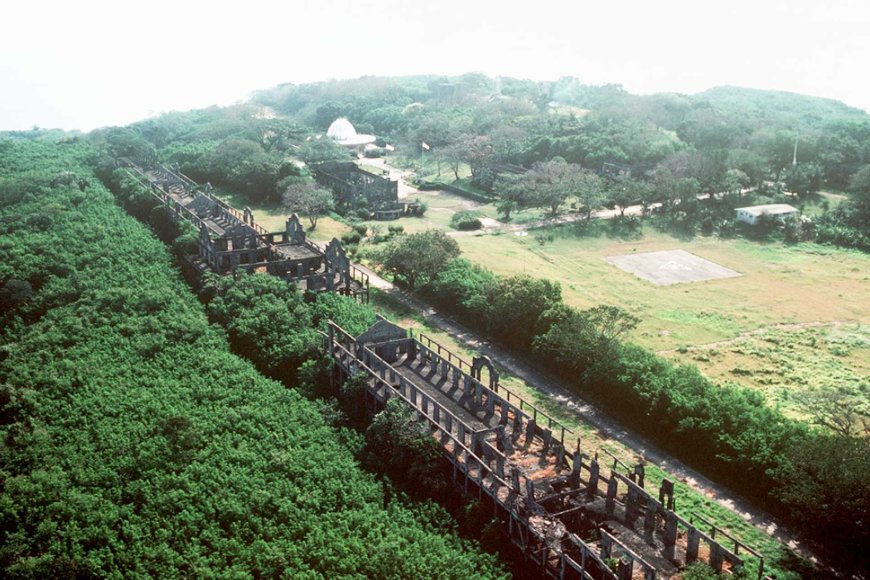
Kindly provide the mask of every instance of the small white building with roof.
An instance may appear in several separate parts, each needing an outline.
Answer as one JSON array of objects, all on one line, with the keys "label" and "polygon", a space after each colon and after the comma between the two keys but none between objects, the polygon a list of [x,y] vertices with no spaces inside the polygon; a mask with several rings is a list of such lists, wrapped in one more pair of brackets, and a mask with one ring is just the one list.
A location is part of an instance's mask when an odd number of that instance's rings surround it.
[{"label": "small white building with roof", "polygon": [[799,215],[799,210],[788,204],[769,204],[765,205],[760,205],[744,207],[735,209],[736,215],[736,219],[752,225],[756,225],[762,216],[767,216],[782,222]]}]

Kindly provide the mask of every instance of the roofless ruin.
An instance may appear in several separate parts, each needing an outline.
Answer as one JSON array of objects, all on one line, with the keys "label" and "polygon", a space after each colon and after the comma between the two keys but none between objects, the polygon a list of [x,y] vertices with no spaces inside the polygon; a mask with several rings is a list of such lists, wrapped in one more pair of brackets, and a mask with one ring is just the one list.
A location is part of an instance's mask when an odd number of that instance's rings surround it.
[{"label": "roofless ruin", "polygon": [[369,276],[352,264],[339,240],[334,239],[323,248],[308,240],[296,214],[287,218],[284,231],[269,233],[256,223],[252,211],[247,206],[241,212],[219,199],[212,193],[210,185],[201,186],[177,170],[158,164],[150,168],[142,168],[125,159],[132,172],[162,204],[171,219],[189,221],[199,229],[198,253],[186,256],[189,265],[199,274],[210,271],[220,274],[229,274],[239,270],[272,274],[298,286],[303,291],[321,292],[326,291],[350,296],[367,303],[369,294]]},{"label": "roofless ruin", "polygon": [[574,434],[552,417],[499,384],[499,375],[488,357],[477,357],[470,364],[423,335],[416,336],[383,318],[356,338],[331,321],[325,340],[326,351],[336,362],[336,383],[361,373],[365,378],[364,400],[368,412],[375,413],[396,397],[412,410],[414,418],[440,443],[456,487],[491,506],[494,514],[505,527],[511,540],[542,577],[564,579],[652,580],[677,575],[683,565],[702,560],[718,571],[737,571],[745,566],[738,550],[759,554],[723,533],[734,545],[733,551],[715,537],[715,528],[708,534],[675,512],[674,483],[665,479],[658,490],[647,490],[643,465],[629,467],[615,458],[609,470],[604,460],[583,454],[567,440]]}]

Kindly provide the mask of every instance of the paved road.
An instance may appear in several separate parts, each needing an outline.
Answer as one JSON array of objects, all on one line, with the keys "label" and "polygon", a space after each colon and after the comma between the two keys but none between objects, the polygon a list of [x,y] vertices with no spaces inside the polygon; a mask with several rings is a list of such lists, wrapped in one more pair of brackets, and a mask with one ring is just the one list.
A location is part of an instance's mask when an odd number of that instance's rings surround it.
[{"label": "paved road", "polygon": [[817,562],[816,558],[796,540],[795,535],[780,525],[773,517],[725,487],[712,481],[658,448],[641,436],[626,429],[591,404],[560,386],[556,381],[495,345],[487,342],[465,327],[444,315],[412,295],[402,291],[367,267],[356,265],[370,276],[370,285],[384,292],[422,316],[430,325],[439,329],[466,346],[490,357],[512,374],[553,399],[571,412],[579,419],[618,441],[707,497],[726,507],[767,534],[781,541],[804,558]]}]

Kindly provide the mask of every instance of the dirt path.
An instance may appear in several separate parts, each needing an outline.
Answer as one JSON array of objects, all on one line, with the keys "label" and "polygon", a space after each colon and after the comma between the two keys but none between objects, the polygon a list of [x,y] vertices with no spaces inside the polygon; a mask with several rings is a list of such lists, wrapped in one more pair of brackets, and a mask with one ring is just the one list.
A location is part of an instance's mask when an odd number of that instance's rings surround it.
[{"label": "dirt path", "polygon": [[688,485],[693,489],[735,513],[758,529],[782,542],[802,557],[818,564],[817,558],[797,540],[795,535],[785,528],[773,517],[729,489],[713,481],[661,450],[644,438],[626,429],[594,406],[573,393],[569,392],[548,376],[483,339],[459,323],[440,313],[414,296],[402,291],[367,267],[356,265],[370,275],[370,285],[386,293],[424,318],[428,324],[445,332],[458,342],[469,348],[489,356],[513,375],[521,379],[571,412],[577,419],[594,427],[607,437],[619,442]]}]

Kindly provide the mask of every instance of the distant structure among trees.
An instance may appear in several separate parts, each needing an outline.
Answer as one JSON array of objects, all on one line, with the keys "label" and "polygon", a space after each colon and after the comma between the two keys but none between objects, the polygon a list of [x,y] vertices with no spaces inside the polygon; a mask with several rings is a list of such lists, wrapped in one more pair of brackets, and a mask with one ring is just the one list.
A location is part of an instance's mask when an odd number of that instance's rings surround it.
[{"label": "distant structure among trees", "polygon": [[760,205],[744,207],[735,209],[737,220],[744,222],[751,225],[756,225],[765,215],[769,218],[784,222],[799,215],[799,210],[788,204],[769,204],[765,205]]},{"label": "distant structure among trees", "polygon": [[347,118],[341,117],[335,120],[329,127],[327,131],[327,136],[338,144],[357,151],[361,153],[368,145],[372,145],[376,140],[375,136],[366,134],[358,134],[352,123]]}]

